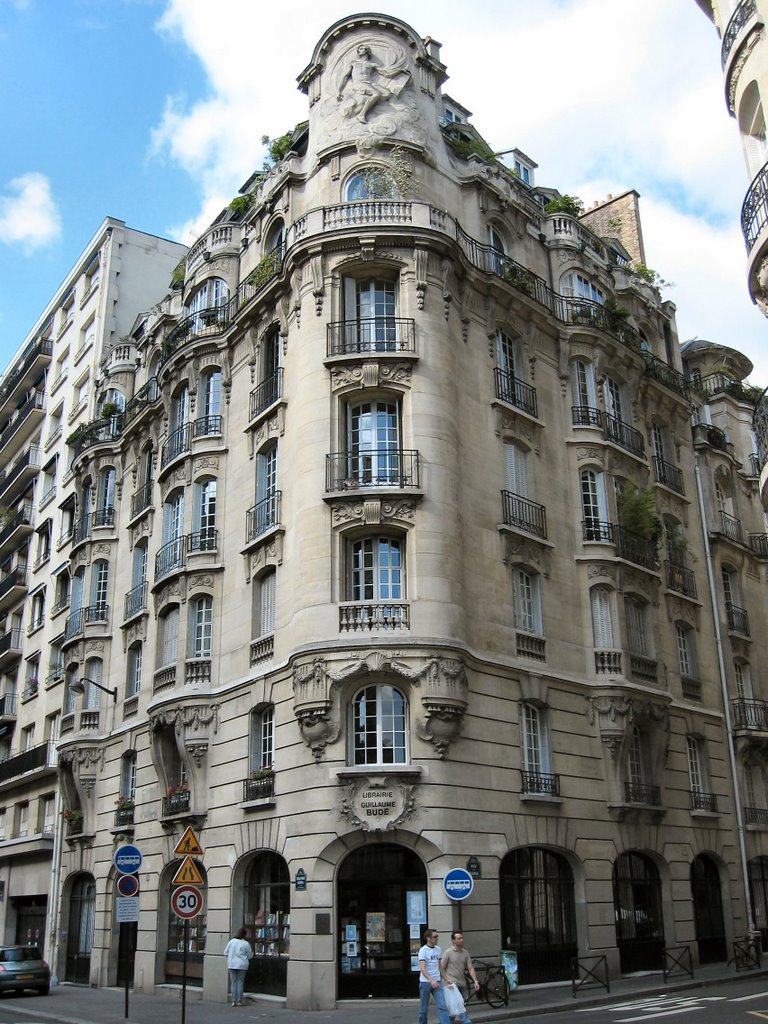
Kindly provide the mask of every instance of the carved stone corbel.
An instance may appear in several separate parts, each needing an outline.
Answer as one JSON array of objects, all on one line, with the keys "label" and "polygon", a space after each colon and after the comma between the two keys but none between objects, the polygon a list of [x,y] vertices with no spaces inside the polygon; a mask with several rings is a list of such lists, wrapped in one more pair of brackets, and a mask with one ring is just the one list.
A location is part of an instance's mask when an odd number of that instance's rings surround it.
[{"label": "carved stone corbel", "polygon": [[328,672],[323,658],[317,658],[310,664],[296,666],[293,673],[294,711],[304,741],[311,750],[316,761],[321,759],[328,744],[334,742],[339,735],[341,723],[341,716],[338,707],[334,707],[333,684],[337,681]]},{"label": "carved stone corbel", "polygon": [[468,685],[464,665],[460,660],[435,658],[430,660],[420,674],[423,690],[421,700],[426,716],[425,720],[416,724],[417,735],[431,743],[440,758],[444,759],[451,744],[460,734],[467,705]]}]

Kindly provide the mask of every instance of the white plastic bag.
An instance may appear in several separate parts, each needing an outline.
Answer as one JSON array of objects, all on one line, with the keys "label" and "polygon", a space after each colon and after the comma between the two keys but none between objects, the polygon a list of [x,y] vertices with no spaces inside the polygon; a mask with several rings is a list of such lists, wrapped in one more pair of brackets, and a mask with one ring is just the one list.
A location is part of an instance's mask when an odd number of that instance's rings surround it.
[{"label": "white plastic bag", "polygon": [[457,985],[444,985],[443,988],[447,1012],[450,1017],[463,1017],[465,1010],[463,999],[459,989]]}]

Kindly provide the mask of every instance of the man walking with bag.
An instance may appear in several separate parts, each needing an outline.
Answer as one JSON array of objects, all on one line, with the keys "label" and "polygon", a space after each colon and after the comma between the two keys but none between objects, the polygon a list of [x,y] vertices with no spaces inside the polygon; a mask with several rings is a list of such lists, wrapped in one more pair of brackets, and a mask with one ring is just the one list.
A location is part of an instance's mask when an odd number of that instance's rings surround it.
[{"label": "man walking with bag", "polygon": [[438,933],[429,927],[425,933],[425,943],[420,949],[418,954],[419,972],[419,988],[420,1000],[418,1024],[427,1024],[430,995],[432,995],[438,1010],[439,1024],[450,1024],[450,1019],[447,1013],[441,979],[441,960],[442,952],[437,943]]},{"label": "man walking with bag", "polygon": [[462,932],[454,931],[451,936],[452,946],[441,956],[440,967],[441,976],[447,987],[446,992],[449,1005],[449,1014],[459,1020],[461,1024],[471,1024],[470,1019],[463,1005],[460,1013],[451,1013],[450,1001],[450,988],[455,987],[461,995],[462,1001],[467,999],[467,974],[477,992],[479,985],[469,952],[464,947],[464,937]]}]

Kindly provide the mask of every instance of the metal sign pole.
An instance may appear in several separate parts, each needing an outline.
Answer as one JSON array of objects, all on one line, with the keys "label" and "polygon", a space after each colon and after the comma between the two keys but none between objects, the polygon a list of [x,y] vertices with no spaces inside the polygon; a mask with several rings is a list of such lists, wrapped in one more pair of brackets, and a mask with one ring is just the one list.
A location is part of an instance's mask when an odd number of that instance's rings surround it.
[{"label": "metal sign pole", "polygon": [[126,923],[120,923],[121,935],[121,940],[120,944],[124,952],[124,956],[127,950],[127,962],[124,966],[125,986],[124,1016],[127,1021],[129,1015],[129,971],[128,967],[132,961],[131,954],[131,945],[130,932]]},{"label": "metal sign pole", "polygon": [[181,1024],[185,1024],[186,1010],[186,996],[187,974],[187,953],[189,925],[189,920],[185,918],[184,925],[182,976],[182,995]]}]

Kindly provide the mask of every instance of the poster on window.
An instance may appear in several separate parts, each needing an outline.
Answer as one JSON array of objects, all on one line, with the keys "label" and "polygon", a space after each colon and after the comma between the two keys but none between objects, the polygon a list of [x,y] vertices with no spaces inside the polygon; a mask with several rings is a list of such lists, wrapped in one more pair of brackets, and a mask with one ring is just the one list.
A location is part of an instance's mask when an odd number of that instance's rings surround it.
[{"label": "poster on window", "polygon": [[422,891],[407,892],[406,898],[407,914],[407,921],[409,925],[417,925],[426,924],[427,920],[426,907],[426,892]]},{"label": "poster on window", "polygon": [[385,913],[381,912],[368,912],[366,915],[366,940],[370,943],[384,943],[386,939],[386,929],[385,925],[386,917]]}]

